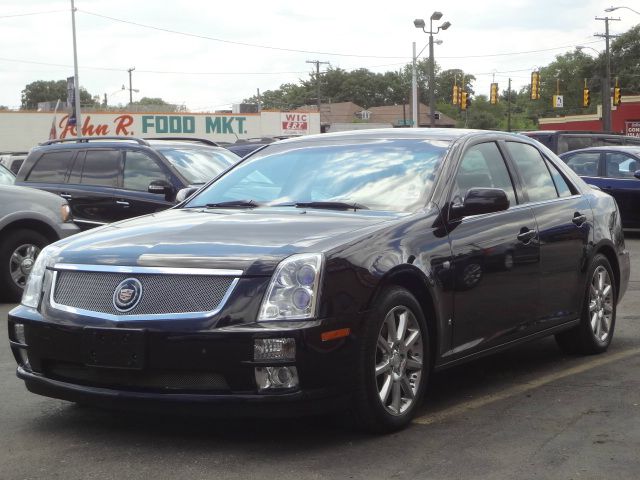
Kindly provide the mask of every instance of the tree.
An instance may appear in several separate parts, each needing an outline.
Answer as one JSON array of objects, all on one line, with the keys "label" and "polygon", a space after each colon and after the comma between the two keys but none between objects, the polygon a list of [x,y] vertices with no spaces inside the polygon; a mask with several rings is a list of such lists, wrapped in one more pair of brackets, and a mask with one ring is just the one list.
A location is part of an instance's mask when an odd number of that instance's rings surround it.
[{"label": "tree", "polygon": [[[21,110],[36,110],[39,102],[45,102],[50,101],[54,102],[59,99],[66,102],[67,96],[67,84],[66,80],[48,81],[39,80],[27,84],[22,92],[21,105]],[[92,96],[86,89],[80,87],[80,102],[83,107],[85,105],[90,106],[96,105]]]},{"label": "tree", "polygon": [[615,39],[611,45],[611,62],[612,78],[618,77],[623,95],[634,94],[640,94],[640,65],[638,61],[640,57],[640,25],[637,25]]}]

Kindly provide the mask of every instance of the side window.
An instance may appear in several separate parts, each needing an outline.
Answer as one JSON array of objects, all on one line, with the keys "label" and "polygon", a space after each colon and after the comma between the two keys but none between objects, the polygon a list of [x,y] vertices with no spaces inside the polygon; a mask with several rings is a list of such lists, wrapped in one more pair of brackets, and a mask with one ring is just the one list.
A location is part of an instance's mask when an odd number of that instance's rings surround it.
[{"label": "side window", "polygon": [[605,177],[612,178],[634,178],[634,173],[638,168],[635,159],[625,154],[616,152],[607,152],[605,155]]},{"label": "side window", "polygon": [[560,197],[569,197],[574,193],[565,179],[556,166],[546,159],[545,158],[545,162],[551,173],[557,192]]},{"label": "side window", "polygon": [[0,167],[0,185],[10,185],[14,184],[14,180],[15,180],[14,176],[5,168],[1,166]]},{"label": "side window", "polygon": [[120,167],[120,152],[116,150],[88,150],[85,157],[84,166],[82,172],[81,183],[87,185],[91,185],[111,187],[117,187]]},{"label": "side window", "polygon": [[64,183],[66,174],[70,163],[74,153],[73,151],[57,151],[43,154],[32,169],[26,180],[32,182],[57,183]]},{"label": "side window", "polygon": [[464,154],[459,166],[454,186],[453,202],[462,202],[468,190],[475,187],[504,189],[511,205],[517,204],[517,200],[513,185],[502,154],[494,142],[489,142],[470,147]]},{"label": "side window", "polygon": [[544,159],[538,150],[532,146],[527,144],[516,142],[506,142],[507,147],[521,175],[522,180],[527,190],[529,201],[536,202],[558,198],[558,194],[556,190],[555,185]]},{"label": "side window", "polygon": [[599,168],[600,157],[600,153],[595,152],[593,153],[585,153],[578,153],[563,159],[567,165],[579,175],[584,176],[597,177]]},{"label": "side window", "polygon": [[142,191],[147,192],[150,183],[157,180],[163,180],[169,182],[169,179],[163,169],[155,160],[144,153],[135,151],[126,151],[125,156],[124,179],[123,188],[127,190]]}]

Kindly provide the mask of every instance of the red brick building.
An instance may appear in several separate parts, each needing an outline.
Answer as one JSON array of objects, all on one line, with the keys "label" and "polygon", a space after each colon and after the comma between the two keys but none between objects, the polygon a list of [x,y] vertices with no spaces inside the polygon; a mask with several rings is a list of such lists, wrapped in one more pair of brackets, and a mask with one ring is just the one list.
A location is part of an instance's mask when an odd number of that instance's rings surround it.
[{"label": "red brick building", "polygon": [[[636,136],[640,136],[640,95],[632,96],[622,97],[620,106],[612,108],[612,130],[613,132]],[[602,131],[601,106],[598,106],[598,112],[593,114],[543,118],[539,118],[539,130],[546,130]]]}]

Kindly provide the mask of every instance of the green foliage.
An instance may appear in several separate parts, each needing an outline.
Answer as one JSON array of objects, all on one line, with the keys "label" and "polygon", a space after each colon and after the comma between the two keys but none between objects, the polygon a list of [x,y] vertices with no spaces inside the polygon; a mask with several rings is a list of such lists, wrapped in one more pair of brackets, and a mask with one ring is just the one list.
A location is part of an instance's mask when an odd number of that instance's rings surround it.
[{"label": "green foliage", "polygon": [[[21,107],[22,110],[36,110],[39,102],[55,101],[57,100],[66,101],[67,97],[67,80],[49,81],[38,80],[26,85],[24,90],[22,90]],[[80,102],[82,106],[91,106],[95,105],[94,99],[90,93],[82,87],[80,89]]]},{"label": "green foliage", "polygon": [[640,24],[622,34],[613,41],[611,47],[611,63],[612,77],[618,77],[620,85],[622,89],[622,95],[640,94]]}]

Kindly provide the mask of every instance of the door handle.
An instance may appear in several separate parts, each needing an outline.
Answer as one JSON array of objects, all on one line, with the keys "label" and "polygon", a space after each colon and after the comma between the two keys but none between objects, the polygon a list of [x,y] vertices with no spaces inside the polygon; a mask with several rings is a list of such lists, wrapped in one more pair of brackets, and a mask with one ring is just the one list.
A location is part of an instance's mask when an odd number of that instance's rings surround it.
[{"label": "door handle", "polygon": [[581,214],[577,212],[576,212],[573,217],[572,222],[579,227],[584,223],[585,223],[587,219],[586,215]]},{"label": "door handle", "polygon": [[72,199],[72,195],[65,193],[60,193],[59,195],[63,198],[67,200],[68,200]]},{"label": "door handle", "polygon": [[537,236],[537,232],[534,230],[524,229],[524,227],[520,234],[518,234],[517,239],[521,242],[526,244],[527,243]]},{"label": "door handle", "polygon": [[126,201],[120,200],[116,200],[116,203],[125,207],[129,207],[130,205],[130,203]]}]

